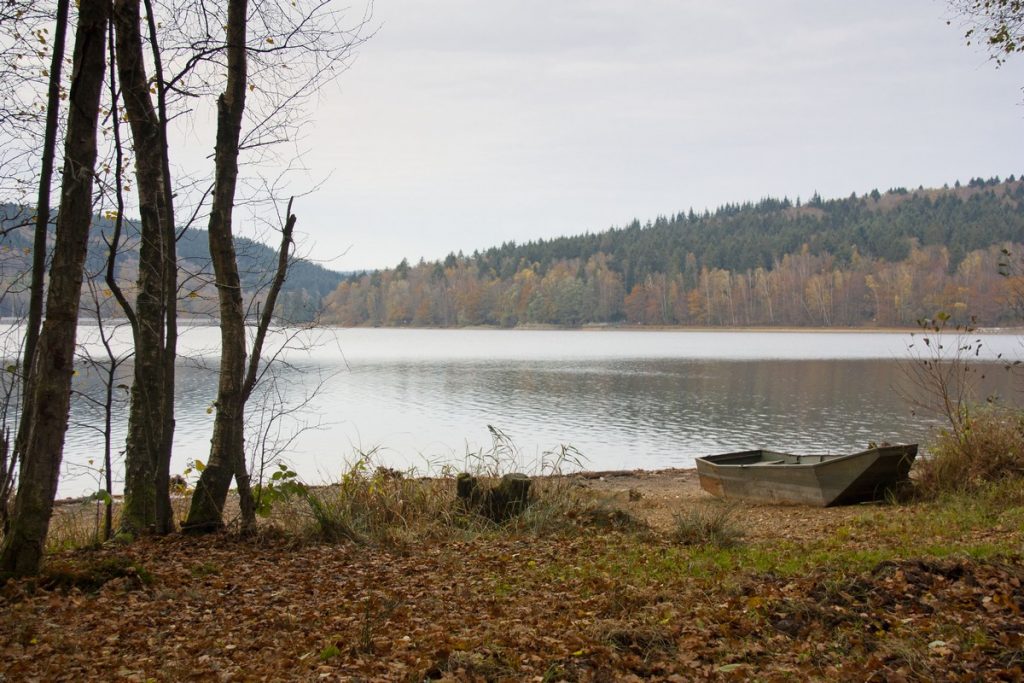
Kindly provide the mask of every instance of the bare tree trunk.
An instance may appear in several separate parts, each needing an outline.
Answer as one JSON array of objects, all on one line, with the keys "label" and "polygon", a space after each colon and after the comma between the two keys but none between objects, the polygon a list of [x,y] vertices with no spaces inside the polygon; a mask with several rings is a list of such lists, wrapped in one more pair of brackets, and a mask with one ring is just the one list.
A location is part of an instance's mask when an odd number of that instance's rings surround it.
[{"label": "bare tree trunk", "polygon": [[[112,66],[116,63],[114,29],[112,22],[108,31],[108,55],[111,68],[109,87],[111,102],[111,126],[114,142],[115,170],[115,197],[117,214],[114,220],[113,233],[108,243],[108,254],[105,275],[105,281],[128,321],[133,334],[133,342],[137,342],[138,321],[133,308],[127,300],[116,279],[116,261],[120,246],[124,212],[123,151],[120,129],[121,115],[118,105],[118,94],[115,70]],[[109,345],[105,344],[111,364],[106,387],[105,408],[105,456],[104,463],[106,491],[112,495],[111,418],[113,397],[114,375],[116,366],[115,357],[110,351]],[[104,528],[104,538],[109,539],[113,532],[112,501],[108,499],[105,507]],[[133,343],[133,350],[138,344]]]},{"label": "bare tree trunk", "polygon": [[[32,360],[36,348],[43,315],[44,285],[52,176],[56,150],[60,104],[60,87],[69,11],[69,0],[58,0],[48,87],[46,122],[42,152],[33,249],[29,307],[23,356],[23,402],[30,393],[29,382]],[[8,501],[13,483],[13,467],[9,476],[5,467],[0,473],[0,519],[6,533],[9,521]],[[23,439],[28,435],[28,412],[22,409],[12,463],[19,458],[23,448]]]},{"label": "bare tree trunk", "polygon": [[162,533],[170,532],[168,475],[160,476],[166,410],[173,401],[173,387],[169,392],[165,384],[165,348],[166,222],[170,221],[173,234],[173,216],[169,215],[164,174],[162,134],[160,123],[150,97],[150,85],[145,71],[140,24],[140,0],[115,0],[113,18],[116,29],[117,64],[125,106],[133,135],[140,214],[142,225],[136,310],[138,323],[134,331],[136,348],[126,455],[125,498],[121,526],[130,532],[151,531]]},{"label": "bare tree trunk", "polygon": [[221,360],[214,429],[208,462],[197,485],[184,529],[197,532],[211,531],[223,526],[223,508],[232,477],[237,480],[245,522],[254,518],[252,499],[244,456],[244,389],[246,352],[243,302],[232,233],[232,213],[238,170],[239,143],[247,80],[246,27],[247,0],[229,0],[227,27],[227,86],[218,100],[218,123],[215,153],[215,179],[214,196],[209,223],[209,242],[219,300],[221,339]]},{"label": "bare tree trunk", "polygon": [[104,469],[105,489],[107,496],[104,505],[103,539],[108,540],[113,536],[113,504],[111,499],[113,482],[112,471],[112,429],[113,395],[117,367],[112,361],[106,379],[104,402]]},{"label": "bare tree trunk", "polygon": [[29,411],[29,428],[11,528],[0,549],[0,572],[22,575],[36,574],[39,570],[57,486],[65,434],[68,422],[70,389],[77,327],[77,318],[92,212],[92,193],[96,148],[97,120],[105,66],[105,35],[109,12],[109,0],[81,0],[74,52],[60,205],[45,316],[30,379],[31,394],[27,398],[25,410]]},{"label": "bare tree trunk", "polygon": [[32,359],[41,325],[43,309],[45,264],[47,237],[50,214],[50,193],[57,140],[57,131],[60,106],[60,87],[69,10],[69,0],[58,0],[48,88],[46,123],[42,153],[33,250],[32,277],[30,288],[30,301],[23,362],[25,379],[29,378]]},{"label": "bare tree trunk", "polygon": [[[175,523],[174,515],[170,500],[170,467],[175,426],[176,345],[178,336],[177,325],[177,266],[175,228],[173,221],[164,224],[164,288],[165,336],[162,362],[163,366],[163,385],[165,396],[161,433],[162,439],[158,452],[156,478],[157,500],[157,531],[162,534],[174,532]],[[169,206],[172,199],[169,181],[169,167],[166,142],[163,147],[164,171],[169,212],[173,217],[173,209]],[[162,137],[166,140],[166,119],[161,117]]]},{"label": "bare tree trunk", "polygon": [[157,25],[151,0],[145,0],[146,15],[156,83],[161,159],[163,173],[164,215],[162,221],[163,227],[165,340],[163,356],[163,366],[165,398],[162,431],[162,438],[157,463],[157,524],[159,533],[168,533],[174,530],[173,510],[170,503],[170,467],[175,427],[175,397],[177,329],[177,301],[178,269],[176,251],[176,230],[167,133],[168,119],[166,103],[166,84],[164,79],[163,62],[158,42]]}]

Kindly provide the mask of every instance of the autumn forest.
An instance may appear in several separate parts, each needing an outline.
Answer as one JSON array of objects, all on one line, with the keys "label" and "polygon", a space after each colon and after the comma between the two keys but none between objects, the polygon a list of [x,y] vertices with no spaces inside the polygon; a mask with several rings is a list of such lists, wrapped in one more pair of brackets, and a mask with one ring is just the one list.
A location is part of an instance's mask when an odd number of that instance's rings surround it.
[{"label": "autumn forest", "polygon": [[696,213],[692,210],[599,233],[519,244],[509,243],[470,255],[452,254],[440,262],[401,263],[392,269],[351,275],[324,299],[324,320],[341,325],[405,326],[540,325],[576,326],[597,323],[709,326],[912,326],[918,320],[944,310],[961,323],[972,317],[980,324],[994,325],[1010,323],[1015,311],[1007,305],[1021,281],[1015,265],[1024,241],[1024,182],[1011,177],[1005,180],[979,178],[940,189],[907,191],[904,187],[831,201],[814,194],[807,202],[771,199]]}]

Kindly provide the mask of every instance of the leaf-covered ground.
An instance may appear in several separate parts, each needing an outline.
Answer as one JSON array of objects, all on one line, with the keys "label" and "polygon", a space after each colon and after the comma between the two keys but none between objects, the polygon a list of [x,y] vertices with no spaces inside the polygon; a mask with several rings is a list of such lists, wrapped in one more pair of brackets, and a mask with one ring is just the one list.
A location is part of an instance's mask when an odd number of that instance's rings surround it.
[{"label": "leaf-covered ground", "polygon": [[[564,532],[541,535],[497,531],[390,546],[299,543],[291,535],[269,532],[248,539],[225,534],[197,539],[177,536],[56,554],[40,580],[8,582],[0,592],[0,680],[269,680],[510,680],[514,681],[743,680],[1022,680],[1024,664],[1024,559],[1018,554],[1024,518],[1020,505],[956,501],[938,505],[864,506],[836,512],[788,508],[740,507],[735,518],[748,529],[746,540],[733,547],[681,546],[664,527],[628,531],[582,523]],[[645,489],[642,482],[595,486],[603,491],[627,485],[635,491],[620,504],[640,516],[660,517],[662,494],[675,490],[664,476]],[[817,513],[818,523],[799,523]]]}]

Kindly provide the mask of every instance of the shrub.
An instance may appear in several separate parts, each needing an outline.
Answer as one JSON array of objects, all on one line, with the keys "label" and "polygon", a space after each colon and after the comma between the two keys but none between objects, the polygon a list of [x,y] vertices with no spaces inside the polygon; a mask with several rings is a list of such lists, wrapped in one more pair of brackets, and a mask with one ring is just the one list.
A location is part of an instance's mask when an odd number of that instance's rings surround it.
[{"label": "shrub", "polygon": [[917,484],[919,492],[926,497],[934,497],[943,493],[963,492],[977,490],[987,484],[1010,478],[1024,477],[1024,413],[989,406],[963,418],[964,427],[959,433],[949,430],[941,431],[929,449],[929,456],[920,459],[917,469]]}]

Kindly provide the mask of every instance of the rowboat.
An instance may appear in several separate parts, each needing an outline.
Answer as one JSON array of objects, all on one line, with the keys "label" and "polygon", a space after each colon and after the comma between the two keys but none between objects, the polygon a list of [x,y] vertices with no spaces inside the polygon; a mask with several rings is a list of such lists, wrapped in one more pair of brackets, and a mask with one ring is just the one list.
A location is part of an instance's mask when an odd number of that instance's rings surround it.
[{"label": "rowboat", "polygon": [[719,498],[763,503],[808,505],[823,507],[882,499],[890,490],[907,481],[910,467],[917,454],[918,444],[878,447],[852,454],[799,455],[762,450],[755,450],[707,456],[695,459],[701,487]]}]

